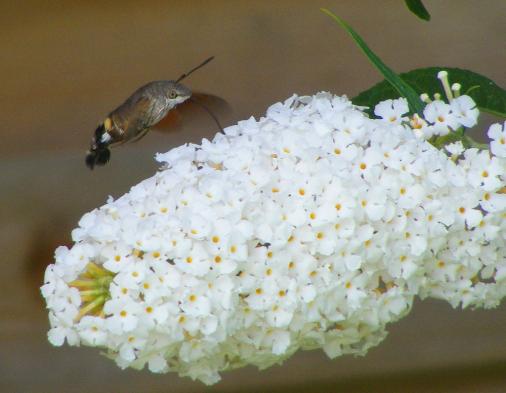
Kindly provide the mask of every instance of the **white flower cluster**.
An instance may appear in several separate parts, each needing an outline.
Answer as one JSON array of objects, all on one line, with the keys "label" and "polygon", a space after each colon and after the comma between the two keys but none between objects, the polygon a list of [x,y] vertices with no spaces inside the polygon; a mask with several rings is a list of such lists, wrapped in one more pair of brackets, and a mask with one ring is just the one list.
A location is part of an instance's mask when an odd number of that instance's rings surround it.
[{"label": "white flower cluster", "polygon": [[[370,119],[346,98],[319,92],[316,96],[291,98],[270,107],[265,118],[242,121],[199,145],[184,145],[156,158],[166,166],[152,177],[133,187],[129,193],[83,216],[73,234],[75,246],[57,248],[55,264],[48,266],[42,291],[47,302],[51,325],[49,340],[54,344],[103,346],[120,367],[148,368],[154,372],[174,371],[209,384],[219,381],[219,372],[251,364],[263,368],[282,361],[299,349],[322,348],[329,357],[363,353],[386,337],[386,325],[407,314],[415,296],[445,299],[454,306],[495,307],[506,294],[506,125],[495,125],[490,128],[491,151],[464,148],[458,144],[450,145],[451,155],[430,145],[404,115],[408,108],[403,100],[383,102],[376,110],[386,119]],[[474,110],[445,113],[445,124],[469,126]],[[436,102],[426,108],[426,127],[441,115]]]}]

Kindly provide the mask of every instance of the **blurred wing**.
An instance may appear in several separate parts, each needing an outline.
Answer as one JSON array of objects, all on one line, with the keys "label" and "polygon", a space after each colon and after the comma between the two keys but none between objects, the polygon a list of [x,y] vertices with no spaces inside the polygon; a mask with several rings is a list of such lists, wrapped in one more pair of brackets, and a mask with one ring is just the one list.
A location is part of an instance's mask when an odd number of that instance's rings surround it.
[{"label": "blurred wing", "polygon": [[191,97],[191,98],[178,105],[167,114],[159,123],[154,126],[155,131],[168,132],[178,129],[181,125],[183,120],[187,121],[194,117],[202,118],[207,116],[211,125],[215,122],[202,106],[212,113],[222,125],[229,118],[232,111],[228,103],[223,99],[217,96],[198,92],[194,92]]},{"label": "blurred wing", "polygon": [[222,116],[224,117],[231,114],[232,110],[231,106],[225,100],[220,97],[214,95],[197,92],[193,92],[193,93],[191,98],[206,106],[210,110],[217,116]]},{"label": "blurred wing", "polygon": [[186,102],[177,106],[169,111],[165,117],[160,120],[157,124],[153,126],[153,131],[168,132],[175,131],[181,128],[182,122],[182,115],[179,108],[187,103]]}]

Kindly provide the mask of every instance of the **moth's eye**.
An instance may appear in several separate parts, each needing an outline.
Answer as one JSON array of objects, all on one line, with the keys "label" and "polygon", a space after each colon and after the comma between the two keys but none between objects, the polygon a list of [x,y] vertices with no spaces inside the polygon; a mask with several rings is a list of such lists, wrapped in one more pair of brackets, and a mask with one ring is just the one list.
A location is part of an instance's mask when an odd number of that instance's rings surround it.
[{"label": "moth's eye", "polygon": [[170,91],[169,96],[169,98],[173,99],[177,97],[177,92],[175,90],[171,90],[173,91]]}]

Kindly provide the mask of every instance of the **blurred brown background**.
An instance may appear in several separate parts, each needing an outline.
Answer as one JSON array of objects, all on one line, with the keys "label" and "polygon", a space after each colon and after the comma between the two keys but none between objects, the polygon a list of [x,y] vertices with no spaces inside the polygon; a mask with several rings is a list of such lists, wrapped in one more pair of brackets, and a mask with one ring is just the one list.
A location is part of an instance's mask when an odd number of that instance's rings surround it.
[{"label": "blurred brown background", "polygon": [[391,326],[388,339],[364,358],[345,357],[330,361],[319,351],[299,353],[285,364],[262,372],[249,368],[223,374],[223,381],[212,388],[172,375],[152,375],[147,372],[121,371],[92,348],[52,348],[46,339],[47,316],[38,291],[44,267],[51,262],[55,246],[70,243],[70,232],[82,214],[102,204],[108,195],[118,196],[155,171],[154,152],[167,150],[186,141],[196,142],[215,133],[215,126],[205,114],[189,120],[183,131],[169,135],[151,134],[137,144],[113,151],[112,163],[91,173],[84,165],[84,153],[98,121],[140,85],[150,80],[175,78],[212,54],[217,59],[185,81],[190,87],[224,97],[235,109],[232,121],[262,114],[268,105],[296,93],[310,94],[323,89],[352,96],[382,79],[344,32],[318,10],[325,5],[347,20],[388,64],[399,72],[430,65],[460,66],[481,73],[506,86],[506,2],[502,0],[424,1],[434,19],[426,24],[408,12],[401,0],[375,1],[302,0],[252,1],[166,1],[62,2],[2,1],[0,7],[0,132],[0,247],[1,251],[0,344],[0,391],[11,393],[49,392],[64,393],[225,392],[501,392],[506,392],[506,306],[490,311],[452,310],[449,305],[434,301],[417,302],[410,316]]}]

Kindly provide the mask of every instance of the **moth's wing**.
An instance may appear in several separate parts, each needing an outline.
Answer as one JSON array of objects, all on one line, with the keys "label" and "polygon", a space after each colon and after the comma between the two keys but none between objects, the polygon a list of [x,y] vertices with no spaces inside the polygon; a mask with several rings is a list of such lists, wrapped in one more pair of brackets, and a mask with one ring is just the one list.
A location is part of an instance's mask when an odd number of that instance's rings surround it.
[{"label": "moth's wing", "polygon": [[207,114],[205,108],[223,125],[225,121],[229,120],[232,110],[229,104],[223,99],[217,96],[198,92],[193,92],[191,98],[173,108],[160,122],[153,127],[154,130],[164,132],[168,132],[176,130],[181,127],[183,121],[186,122],[195,117],[201,119],[207,116],[210,122],[205,124],[213,125],[214,121],[213,118]]},{"label": "moth's wing", "polygon": [[198,92],[194,92],[191,98],[203,105],[204,105],[218,117],[226,117],[231,115],[232,111],[231,107],[226,100],[220,97],[215,95]]},{"label": "moth's wing", "polygon": [[181,113],[179,108],[186,103],[182,103],[169,111],[165,117],[161,119],[158,123],[153,126],[154,131],[166,132],[170,132],[175,131],[180,129],[183,121],[183,117]]},{"label": "moth's wing", "polygon": [[[192,95],[193,102],[199,107],[204,116],[209,115],[209,117],[213,119],[220,131],[223,131],[223,127],[231,123],[233,119],[233,112],[232,108],[227,101],[220,97],[214,95],[197,92]],[[212,122],[206,124],[209,124],[212,126]]]}]

